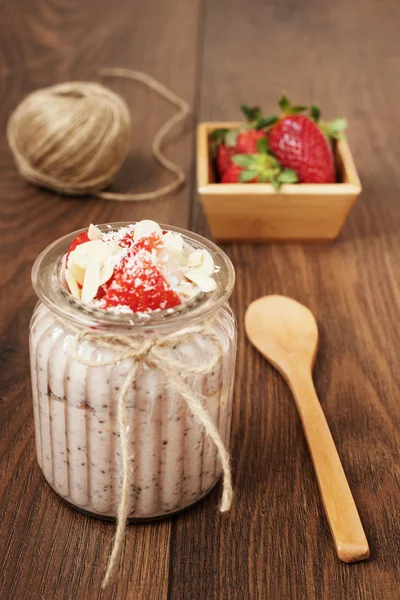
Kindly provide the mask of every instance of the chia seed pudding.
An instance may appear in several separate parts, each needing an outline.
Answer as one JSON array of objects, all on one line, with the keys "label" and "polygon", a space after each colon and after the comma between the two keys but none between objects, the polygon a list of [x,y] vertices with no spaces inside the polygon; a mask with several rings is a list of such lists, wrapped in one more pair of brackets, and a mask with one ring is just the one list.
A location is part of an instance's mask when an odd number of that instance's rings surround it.
[{"label": "chia seed pudding", "polygon": [[[48,483],[65,501],[95,516],[112,518],[116,516],[121,496],[122,464],[117,401],[135,359],[129,357],[115,362],[115,349],[79,337],[76,332],[83,328],[135,338],[154,339],[208,321],[213,338],[199,332],[163,350],[172,363],[190,368],[208,364],[211,356],[219,356],[213,368],[199,374],[187,374],[177,367],[177,373],[202,400],[226,447],[229,443],[231,426],[233,382],[236,348],[235,318],[227,303],[234,284],[234,270],[227,256],[212,243],[197,235],[170,227],[161,227],[150,220],[133,224],[117,224],[95,227],[63,237],[44,250],[35,262],[32,279],[39,299],[31,321],[30,350],[36,445],[38,462]],[[129,518],[134,520],[162,517],[186,508],[199,500],[216,484],[222,472],[215,445],[204,435],[204,429],[189,409],[184,399],[160,368],[144,362],[139,364],[136,378],[128,388],[126,397],[130,469]]]}]

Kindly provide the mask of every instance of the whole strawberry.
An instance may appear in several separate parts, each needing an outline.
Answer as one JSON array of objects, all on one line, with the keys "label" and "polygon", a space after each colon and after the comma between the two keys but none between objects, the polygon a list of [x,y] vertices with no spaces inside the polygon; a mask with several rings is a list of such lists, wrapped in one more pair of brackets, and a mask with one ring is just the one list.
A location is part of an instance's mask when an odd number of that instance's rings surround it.
[{"label": "whole strawberry", "polygon": [[221,179],[224,173],[232,164],[232,157],[237,154],[254,154],[258,151],[257,146],[259,140],[265,139],[266,135],[265,131],[259,131],[255,129],[248,129],[244,130],[217,130],[212,137],[217,140],[217,146],[216,161],[218,173]]},{"label": "whole strawberry", "polygon": [[340,137],[341,132],[346,126],[346,121],[339,118],[327,125],[318,125],[320,110],[315,105],[311,109],[311,116],[300,114],[307,108],[302,106],[292,106],[284,95],[279,102],[284,114],[273,124],[267,132],[270,149],[284,167],[292,169],[297,173],[299,182],[306,183],[334,183],[336,179],[334,157],[329,137]]}]

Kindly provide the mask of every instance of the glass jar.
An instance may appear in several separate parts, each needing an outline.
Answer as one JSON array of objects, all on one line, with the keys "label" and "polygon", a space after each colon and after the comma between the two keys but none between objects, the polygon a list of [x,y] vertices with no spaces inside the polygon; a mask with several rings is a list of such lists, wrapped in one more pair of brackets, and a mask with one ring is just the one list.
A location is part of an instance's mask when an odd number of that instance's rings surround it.
[{"label": "glass jar", "polygon": [[[213,256],[217,270],[215,277],[218,285],[215,292],[200,295],[171,313],[167,311],[152,313],[146,320],[133,314],[111,314],[84,305],[67,293],[62,283],[62,257],[79,231],[63,237],[46,248],[35,261],[32,273],[33,286],[39,298],[30,325],[30,352],[37,458],[47,482],[68,503],[94,516],[115,519],[121,497],[122,469],[120,430],[118,424],[118,407],[121,391],[133,365],[134,358],[116,359],[115,350],[79,335],[80,331],[94,331],[99,334],[123,336],[133,340],[157,340],[169,334],[208,323],[214,336],[208,338],[200,331],[163,350],[174,360],[176,374],[197,394],[216,427],[225,446],[229,445],[236,346],[236,326],[234,316],[227,303],[234,284],[234,269],[228,257],[214,244],[198,235],[173,227],[164,228],[180,233],[192,247],[207,249]],[[128,517],[132,520],[163,517],[189,507],[208,493],[221,477],[221,465],[216,448],[178,390],[162,369],[143,360],[138,362],[137,375],[126,391],[127,436],[129,452],[129,478]],[[207,371],[207,365],[215,352],[219,353],[216,363]],[[203,366],[206,371],[195,374],[192,369]],[[114,223],[113,230],[128,223]],[[99,228],[110,231],[110,224]],[[185,374],[184,366],[193,371]]]}]

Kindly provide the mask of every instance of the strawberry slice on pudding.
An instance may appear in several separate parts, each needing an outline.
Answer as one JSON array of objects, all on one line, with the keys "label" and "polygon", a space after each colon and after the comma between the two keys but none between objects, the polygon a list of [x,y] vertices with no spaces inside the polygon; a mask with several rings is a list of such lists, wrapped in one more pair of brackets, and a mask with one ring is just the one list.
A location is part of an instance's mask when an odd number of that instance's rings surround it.
[{"label": "strawberry slice on pudding", "polygon": [[103,289],[101,300],[102,308],[108,308],[122,306],[127,307],[134,312],[144,313],[159,309],[164,310],[175,307],[181,304],[180,298],[174,291],[152,260],[151,256],[143,252],[131,253],[124,258],[119,266],[115,271],[113,277]]}]

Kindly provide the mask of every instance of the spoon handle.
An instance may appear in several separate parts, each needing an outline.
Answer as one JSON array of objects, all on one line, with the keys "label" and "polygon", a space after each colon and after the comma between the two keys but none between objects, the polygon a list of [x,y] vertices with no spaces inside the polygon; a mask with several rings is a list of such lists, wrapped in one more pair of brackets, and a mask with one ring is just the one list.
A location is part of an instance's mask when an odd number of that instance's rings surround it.
[{"label": "spoon handle", "polygon": [[362,560],[368,558],[370,553],[368,544],[358,512],[328,425],[314,387],[311,374],[308,367],[299,369],[298,365],[293,371],[294,375],[290,379],[289,384],[295,399],[314,467],[325,511],[334,541],[337,554],[340,560],[348,563]]}]

